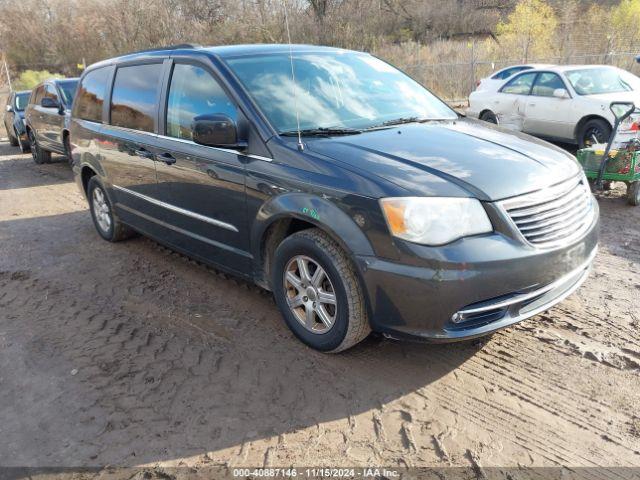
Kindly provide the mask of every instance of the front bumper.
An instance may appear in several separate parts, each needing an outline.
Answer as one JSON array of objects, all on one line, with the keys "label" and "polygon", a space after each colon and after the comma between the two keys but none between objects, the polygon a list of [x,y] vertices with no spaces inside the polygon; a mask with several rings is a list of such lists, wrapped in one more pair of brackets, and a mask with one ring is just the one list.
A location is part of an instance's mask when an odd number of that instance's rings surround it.
[{"label": "front bumper", "polygon": [[395,338],[409,338],[433,341],[455,341],[481,336],[516,323],[546,310],[565,298],[578,288],[587,277],[597,250],[599,221],[597,210],[592,225],[581,238],[564,247],[551,250],[538,249],[498,233],[490,235],[465,238],[444,247],[410,246],[417,259],[411,264],[397,263],[374,257],[357,257],[357,263],[369,296],[371,329]]}]

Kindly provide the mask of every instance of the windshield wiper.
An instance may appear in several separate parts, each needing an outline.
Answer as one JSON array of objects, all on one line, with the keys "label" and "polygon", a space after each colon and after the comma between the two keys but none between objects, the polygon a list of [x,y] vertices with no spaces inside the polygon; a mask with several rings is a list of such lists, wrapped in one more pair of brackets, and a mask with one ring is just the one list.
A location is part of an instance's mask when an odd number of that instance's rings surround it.
[{"label": "windshield wiper", "polygon": [[402,117],[395,119],[389,120],[372,126],[366,129],[369,130],[382,128],[411,123],[423,123],[431,120],[432,119],[416,117],[413,117]]},{"label": "windshield wiper", "polygon": [[[320,127],[316,128],[300,129],[300,136],[317,136],[340,135],[352,135],[362,133],[361,130],[343,127]],[[280,135],[287,136],[298,136],[298,130],[291,130],[289,131],[281,132]]]}]

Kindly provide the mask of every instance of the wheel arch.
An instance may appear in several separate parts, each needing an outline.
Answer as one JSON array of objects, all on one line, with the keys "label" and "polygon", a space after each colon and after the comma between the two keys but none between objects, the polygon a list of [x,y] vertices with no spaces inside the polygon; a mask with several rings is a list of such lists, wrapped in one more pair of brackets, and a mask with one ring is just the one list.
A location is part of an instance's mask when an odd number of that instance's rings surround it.
[{"label": "wheel arch", "polygon": [[346,251],[348,255],[374,255],[373,249],[368,239],[352,218],[345,212],[329,201],[314,195],[299,193],[291,193],[272,198],[262,206],[255,218],[251,232],[251,247],[253,255],[256,281],[265,288],[270,289],[270,265],[273,253],[281,241],[295,232],[310,228],[318,228],[323,231]]},{"label": "wheel arch", "polygon": [[80,175],[82,187],[85,195],[87,198],[88,190],[88,186],[90,179],[94,176],[98,175],[97,171],[93,167],[86,164],[81,167],[80,171]]},{"label": "wheel arch", "polygon": [[481,120],[483,115],[486,113],[492,113],[495,117],[497,122],[498,120],[497,114],[494,111],[489,108],[484,108],[486,109],[481,110],[478,115],[478,119],[480,119]]},{"label": "wheel arch", "polygon": [[596,119],[605,121],[609,126],[612,130],[613,126],[609,120],[601,115],[595,114],[589,114],[591,115],[586,115],[579,120],[576,125],[574,129],[574,138],[576,143],[580,143],[578,137],[579,133],[583,127],[588,121]]}]

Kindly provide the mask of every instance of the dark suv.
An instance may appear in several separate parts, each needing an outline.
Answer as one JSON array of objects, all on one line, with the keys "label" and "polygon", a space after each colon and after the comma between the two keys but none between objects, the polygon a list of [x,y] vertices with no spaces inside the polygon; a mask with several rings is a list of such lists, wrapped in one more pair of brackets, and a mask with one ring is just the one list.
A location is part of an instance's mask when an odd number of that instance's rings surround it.
[{"label": "dark suv", "polygon": [[70,158],[68,144],[68,126],[70,118],[70,111],[78,82],[77,78],[70,79],[57,79],[47,80],[33,89],[25,114],[26,128],[31,145],[31,150],[33,158],[36,163],[48,163],[51,159],[51,151],[64,155]]},{"label": "dark suv", "polygon": [[73,168],[79,186],[86,195],[97,232],[109,242],[124,239],[134,230],[199,260],[245,278],[272,291],[287,324],[304,343],[323,351],[339,351],[358,343],[372,330],[394,337],[449,341],[484,335],[545,310],[573,292],[585,280],[597,248],[598,206],[574,157],[545,142],[460,116],[427,90],[385,62],[365,53],[311,46],[293,46],[279,45],[250,46],[184,47],[136,53],[91,65],[81,78],[70,127]]},{"label": "dark suv", "polygon": [[7,100],[6,109],[4,116],[4,123],[7,133],[9,141],[12,146],[19,146],[22,152],[26,152],[29,147],[29,142],[26,133],[25,126],[24,113],[31,91],[25,91],[11,92]]}]

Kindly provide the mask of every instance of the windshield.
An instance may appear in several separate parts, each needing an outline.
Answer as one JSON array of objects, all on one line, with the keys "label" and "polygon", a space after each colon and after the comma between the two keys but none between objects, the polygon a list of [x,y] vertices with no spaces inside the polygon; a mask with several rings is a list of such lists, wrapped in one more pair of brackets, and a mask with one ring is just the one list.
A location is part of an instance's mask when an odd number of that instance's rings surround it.
[{"label": "windshield", "polygon": [[[294,53],[294,62],[297,96],[297,107],[301,129],[337,128],[366,129],[399,119],[454,119],[458,116],[444,103],[416,82],[385,62],[366,54],[342,53]],[[296,130],[296,105],[289,54],[267,55],[235,57],[226,61],[272,124],[281,133]]]},{"label": "windshield", "polygon": [[24,111],[28,103],[31,92],[26,92],[24,93],[20,93],[16,94],[15,101],[15,110],[18,111]]},{"label": "windshield", "polygon": [[67,106],[71,106],[72,104],[78,83],[77,79],[76,80],[68,81],[59,82],[58,85],[61,92],[62,96],[63,103]]},{"label": "windshield", "polygon": [[627,72],[613,68],[588,68],[568,71],[565,74],[575,91],[580,95],[588,95],[612,93],[631,91],[638,88],[640,81],[637,77]]}]

